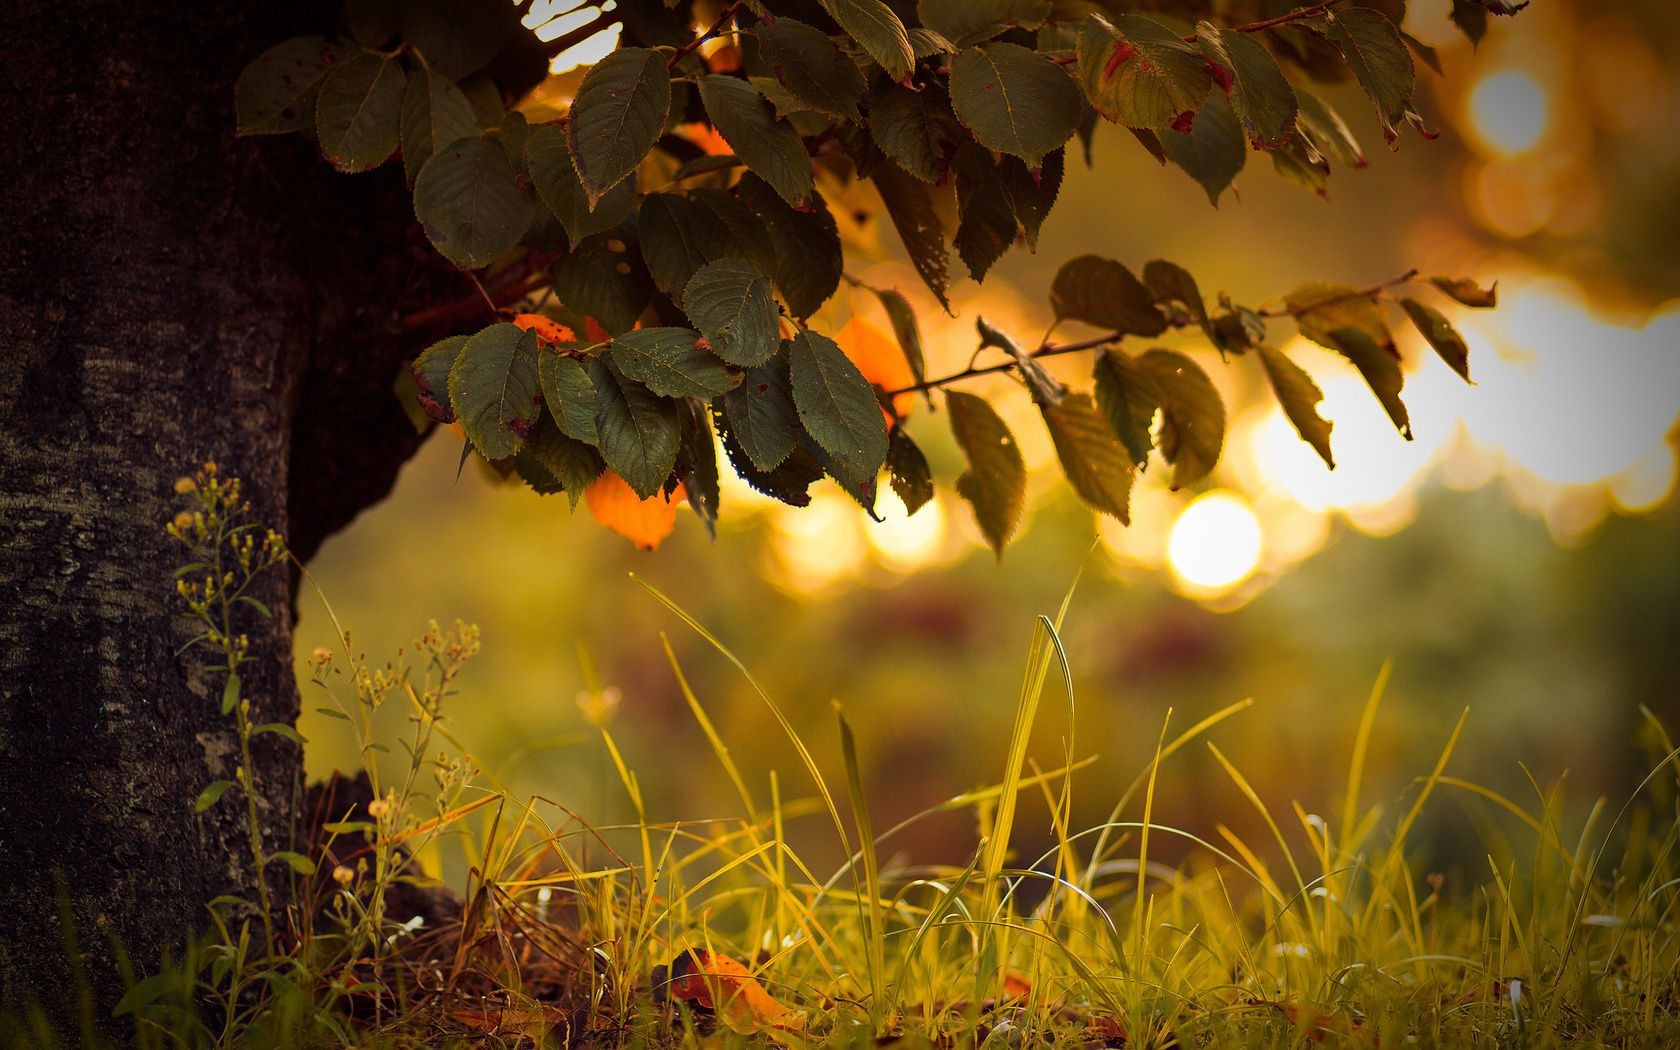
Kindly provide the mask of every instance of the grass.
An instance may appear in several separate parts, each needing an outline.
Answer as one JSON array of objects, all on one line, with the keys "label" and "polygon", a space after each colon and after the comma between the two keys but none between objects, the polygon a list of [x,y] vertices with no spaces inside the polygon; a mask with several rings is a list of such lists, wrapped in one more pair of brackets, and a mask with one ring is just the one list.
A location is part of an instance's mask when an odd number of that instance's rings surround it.
[{"label": "grass", "polygon": [[[450,740],[442,710],[453,677],[477,647],[473,629],[430,630],[404,661],[374,669],[349,646],[314,663],[370,759],[372,712],[389,697],[410,706],[409,771],[389,784],[375,777],[360,804],[335,803],[284,913],[289,933],[265,947],[252,915],[215,907],[217,933],[163,972],[135,982],[119,1011],[141,1046],[527,1046],[585,1042],[601,1046],[862,1045],[900,1038],[908,1046],[1666,1046],[1680,1042],[1680,844],[1675,811],[1680,752],[1647,714],[1654,761],[1637,794],[1622,805],[1600,801],[1577,826],[1564,826],[1562,791],[1535,784],[1532,804],[1505,797],[1448,772],[1464,718],[1443,738],[1438,762],[1410,788],[1396,819],[1361,791],[1367,747],[1380,725],[1384,672],[1368,698],[1350,752],[1346,790],[1334,822],[1295,802],[1262,799],[1210,737],[1252,705],[1238,702],[1182,730],[1166,712],[1152,760],[1113,801],[1110,819],[1090,829],[1069,826],[1082,760],[1071,728],[1057,766],[1040,769],[1027,746],[1042,703],[1073,692],[1058,629],[1068,606],[1035,624],[1004,767],[991,787],[959,794],[910,821],[876,832],[848,719],[835,707],[844,767],[833,782],[744,663],[672,601],[647,589],[744,674],[803,761],[787,782],[773,775],[763,798],[747,783],[666,641],[664,652],[689,707],[740,802],[740,813],[701,823],[667,823],[651,813],[610,732],[611,692],[592,681],[599,736],[637,816],[633,824],[592,828],[552,799],[519,799],[476,783],[467,757],[429,757],[433,736]],[[1172,801],[1155,790],[1161,766],[1188,748],[1206,747],[1268,832],[1253,842],[1222,825],[1207,839],[1171,826]],[[1484,856],[1461,858],[1482,876],[1462,886],[1416,868],[1407,840],[1425,809],[1451,794],[1478,800],[1487,811]],[[977,837],[965,863],[902,868],[882,863],[933,813],[973,812]],[[405,922],[424,896],[445,850],[460,850],[470,876],[431,923]],[[789,825],[827,823],[849,861],[833,871],[815,870],[788,841]],[[1010,844],[1020,814],[1042,805],[1056,838],[1043,856],[1017,856]],[[18,1021],[15,1045],[47,1045],[53,1038],[39,1019]],[[1151,855],[1168,838],[1190,843],[1190,859],[1172,868]]]}]

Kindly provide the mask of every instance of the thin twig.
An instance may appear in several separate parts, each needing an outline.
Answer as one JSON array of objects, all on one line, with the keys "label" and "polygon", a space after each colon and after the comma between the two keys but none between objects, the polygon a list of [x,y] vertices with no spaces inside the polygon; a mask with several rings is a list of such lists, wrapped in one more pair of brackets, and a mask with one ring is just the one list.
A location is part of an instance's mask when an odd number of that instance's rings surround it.
[{"label": "thin twig", "polygon": [[1256,310],[1256,315],[1268,318],[1295,317],[1330,306],[1362,298],[1373,298],[1388,288],[1408,283],[1416,279],[1420,271],[1416,268],[1412,268],[1399,274],[1365,288],[1341,294],[1298,308],[1288,307]]},{"label": "thin twig", "polygon": [[723,12],[709,29],[676,51],[667,64],[672,70],[685,58],[708,40],[718,35],[729,22],[734,18],[742,4],[742,0],[734,0]]}]

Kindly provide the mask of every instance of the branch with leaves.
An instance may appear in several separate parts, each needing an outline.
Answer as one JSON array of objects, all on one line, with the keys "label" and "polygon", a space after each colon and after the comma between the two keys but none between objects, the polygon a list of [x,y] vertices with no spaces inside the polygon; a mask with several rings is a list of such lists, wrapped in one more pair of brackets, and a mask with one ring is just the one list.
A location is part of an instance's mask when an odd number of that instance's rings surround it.
[{"label": "branch with leaves", "polygon": [[[1401,371],[1384,307],[1413,274],[1371,288],[1308,284],[1272,307],[1207,306],[1186,269],[1158,259],[1136,276],[1118,261],[1086,255],[1061,267],[1050,294],[1057,321],[1092,324],[1106,335],[1025,350],[1006,332],[983,336],[1008,359],[929,379],[916,314],[899,291],[853,285],[880,298],[912,382],[865,374],[819,322],[845,275],[845,247],[829,201],[886,214],[929,293],[948,310],[953,253],[976,282],[1016,243],[1032,248],[1059,195],[1070,145],[1089,158],[1100,121],[1121,125],[1157,162],[1181,167],[1216,203],[1256,153],[1285,178],[1322,195],[1333,165],[1363,166],[1365,157],[1347,122],[1311,85],[1352,73],[1391,147],[1407,125],[1431,136],[1413,105],[1417,62],[1436,58],[1373,5],[1325,0],[1223,26],[1211,1],[1187,18],[1131,12],[1058,20],[1049,0],[920,0],[910,21],[880,0],[738,0],[697,13],[692,3],[626,2],[588,25],[618,24],[622,43],[584,73],[563,115],[538,122],[505,104],[492,71],[519,7],[404,0],[391,20],[350,19],[351,39],[305,38],[277,44],[248,67],[236,90],[241,133],[313,132],[325,157],[344,171],[365,171],[400,156],[422,230],[444,259],[467,272],[478,294],[411,313],[405,328],[460,327],[417,357],[406,393],[417,425],[457,424],[471,452],[542,493],[593,494],[591,509],[686,499],[710,528],[719,510],[719,446],[732,469],[762,493],[802,506],[814,481],[831,477],[869,511],[883,472],[913,512],[932,495],[932,479],[895,400],[996,371],[1020,375],[1039,404],[1073,489],[1090,505],[1125,520],[1128,488],[1154,446],[1149,423],[1160,413],[1159,448],[1181,486],[1205,476],[1217,460],[1225,414],[1202,370],[1176,350],[1128,354],[1121,341],[1198,328],[1222,357],[1252,354],[1304,439],[1332,461],[1316,385],[1266,339],[1266,321],[1289,316],[1305,336],[1353,362],[1405,434]],[[1009,518],[977,495],[1018,450],[984,401],[949,391],[950,418],[970,469],[956,484],[984,522]],[[1467,376],[1462,342],[1441,312],[1412,297],[1397,304],[1457,371]],[[1038,361],[1094,350],[1093,394],[1066,391]],[[1475,38],[1492,4],[1453,0],[1455,20]],[[1491,298],[1465,282],[1436,282],[1462,302]],[[999,550],[1011,530],[985,529]]]}]

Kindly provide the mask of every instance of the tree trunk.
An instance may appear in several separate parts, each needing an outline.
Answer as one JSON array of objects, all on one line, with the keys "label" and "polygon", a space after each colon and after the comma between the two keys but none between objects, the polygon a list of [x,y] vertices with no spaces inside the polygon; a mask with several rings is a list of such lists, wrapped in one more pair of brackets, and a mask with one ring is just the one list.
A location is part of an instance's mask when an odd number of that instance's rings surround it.
[{"label": "tree trunk", "polygon": [[[182,3],[98,4],[28,0],[8,5],[0,63],[13,87],[1,112],[0,357],[7,381],[0,395],[0,1010],[39,996],[51,1013],[70,1013],[76,980],[87,980],[104,1015],[112,1004],[119,946],[142,973],[203,925],[210,897],[253,890],[240,801],[194,816],[193,800],[209,780],[231,776],[237,740],[200,653],[176,651],[191,635],[172,585],[181,552],[162,530],[180,504],[171,483],[209,458],[243,479],[257,519],[289,533],[302,556],[386,491],[418,440],[389,392],[399,362],[413,352],[393,323],[406,293],[452,279],[420,254],[400,251],[414,224],[398,170],[350,178],[333,174],[302,139],[235,141],[231,83],[244,63],[278,39],[332,25],[292,5]],[[291,573],[275,573],[261,595],[275,619],[250,619],[251,661],[241,673],[258,721],[293,721],[299,703],[290,663]],[[262,737],[255,762],[268,847],[283,847],[302,768],[298,748],[274,735]],[[61,912],[71,917],[85,978],[68,966]]]}]

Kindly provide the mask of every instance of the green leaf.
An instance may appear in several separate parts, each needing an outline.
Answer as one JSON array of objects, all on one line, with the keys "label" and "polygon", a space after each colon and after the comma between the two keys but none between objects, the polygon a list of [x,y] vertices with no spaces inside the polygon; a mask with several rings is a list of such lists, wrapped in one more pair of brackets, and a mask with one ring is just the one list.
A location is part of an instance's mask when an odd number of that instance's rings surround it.
[{"label": "green leaf", "polygon": [[1231,106],[1256,148],[1273,149],[1279,148],[1294,129],[1298,110],[1295,92],[1269,51],[1252,35],[1232,30],[1222,30],[1205,21],[1196,25],[1197,44],[1205,56],[1229,72],[1228,98]]},{"label": "green leaf", "polygon": [[1146,263],[1142,274],[1143,282],[1157,305],[1171,318],[1186,317],[1200,326],[1217,349],[1225,350],[1225,341],[1212,324],[1198,286],[1192,275],[1181,267],[1167,260],[1156,259]]},{"label": "green leaf", "polygon": [[429,239],[441,254],[464,269],[488,266],[517,245],[530,224],[534,207],[531,189],[518,176],[499,142],[490,136],[462,139],[439,149],[421,170],[414,189],[414,209]]},{"label": "green leaf", "polygon": [[1327,334],[1328,344],[1355,365],[1405,440],[1412,440],[1408,411],[1399,397],[1405,381],[1398,354],[1390,345],[1385,347],[1374,340],[1362,328],[1346,327],[1337,329]]},{"label": "green leaf", "polygon": [[1473,45],[1477,45],[1486,33],[1487,28],[1488,10],[1479,0],[1452,0],[1450,19],[1470,41]]},{"label": "green leaf", "polygon": [[740,385],[726,394],[722,400],[723,412],[735,439],[748,460],[761,471],[773,471],[785,461],[799,443],[802,431],[793,397],[788,362],[783,358],[777,357],[749,370]]},{"label": "green leaf", "polygon": [[1168,128],[1185,113],[1193,111],[1204,101],[1212,84],[1212,76],[1200,52],[1162,23],[1140,15],[1124,14],[1112,24],[1099,15],[1091,15],[1081,27],[1077,50],[1079,79],[1092,106],[1109,121],[1135,128]]},{"label": "green leaf", "polygon": [[908,300],[895,289],[870,288],[880,302],[888,316],[889,322],[915,381],[921,383],[926,381],[926,367],[919,326],[915,313]]},{"label": "green leaf", "polygon": [[1201,368],[1185,355],[1157,348],[1139,356],[1135,363],[1157,392],[1161,401],[1162,423],[1159,433],[1159,446],[1166,460],[1175,467],[1171,488],[1175,491],[1206,476],[1218,461],[1224,438],[1226,417],[1223,403],[1216,389]]},{"label": "green leaf", "polygon": [[738,198],[756,214],[761,224],[756,236],[761,240],[767,235],[774,252],[776,284],[794,318],[804,318],[815,312],[838,288],[842,270],[842,252],[836,225],[819,193],[811,193],[811,211],[796,211],[762,180],[749,172],[736,186]]},{"label": "green leaf", "polygon": [[639,215],[638,233],[643,255],[656,286],[674,298],[678,298],[696,271],[710,261],[739,253],[730,231],[712,210],[699,202],[678,194],[658,193],[644,197]]},{"label": "green leaf", "polygon": [[567,495],[571,507],[575,509],[585,490],[605,470],[605,463],[594,445],[563,434],[550,416],[545,415],[527,440],[520,456],[533,458]]},{"label": "green leaf", "polygon": [[994,42],[962,50],[952,62],[949,84],[955,112],[981,143],[992,149],[1019,157],[1036,168],[1045,154],[1063,145],[1075,133],[1081,111],[1079,90],[1067,73],[1051,59],[1013,43]]},{"label": "green leaf", "polygon": [[1298,112],[1297,131],[1316,153],[1356,168],[1364,167],[1368,163],[1357,141],[1346,123],[1338,113],[1318,96],[1304,89],[1297,89]]},{"label": "green leaf", "polygon": [[410,185],[414,182],[424,164],[438,148],[478,134],[480,130],[476,114],[467,98],[453,82],[421,65],[409,75],[401,109],[400,136],[405,172]]},{"label": "green leaf", "polygon": [[1040,408],[1065,474],[1077,495],[1089,506],[1129,524],[1129,498],[1133,477],[1127,453],[1116,439],[1115,433],[1086,394],[1067,394],[1057,404],[1041,404]]},{"label": "green leaf", "polygon": [[300,853],[288,850],[280,850],[271,854],[265,859],[265,863],[271,863],[278,860],[284,863],[297,874],[306,876],[314,874],[316,870],[316,863]]},{"label": "green leaf", "polygon": [[266,50],[240,73],[235,86],[235,107],[238,135],[278,134],[303,130],[315,126],[317,97],[324,79],[346,56],[346,48],[319,36],[291,38]]},{"label": "green leaf", "polygon": [[714,436],[706,403],[693,398],[684,398],[679,403],[680,430],[679,447],[675,471],[682,482],[689,504],[706,529],[709,537],[715,541],[717,516],[719,510],[721,494]]},{"label": "green leaf", "polygon": [[869,128],[872,136],[883,152],[908,172],[925,182],[933,183],[943,178],[960,142],[966,138],[945,95],[931,85],[915,91],[889,81],[881,81],[871,93]]},{"label": "green leaf", "polygon": [[1491,308],[1497,306],[1497,282],[1484,289],[1475,281],[1467,278],[1451,278],[1443,276],[1430,277],[1430,283],[1439,290],[1462,305],[1473,308]]},{"label": "green leaf", "polygon": [[1309,375],[1280,351],[1260,343],[1257,348],[1262,365],[1276,397],[1286,416],[1304,441],[1311,445],[1331,470],[1335,467],[1330,441],[1333,424],[1320,416],[1316,407],[1323,399],[1323,393]]},{"label": "green leaf", "polygon": [[1329,11],[1316,24],[1340,52],[1363,89],[1376,107],[1385,139],[1392,143],[1396,137],[1395,127],[1404,121],[1415,86],[1415,68],[1413,59],[1394,23],[1381,13],[1367,8],[1348,7],[1338,11]]},{"label": "green leaf", "polygon": [[809,486],[824,476],[824,470],[807,442],[796,439],[794,447],[781,463],[772,470],[761,470],[745,454],[726,413],[714,412],[714,422],[729,461],[739,476],[756,491],[792,506],[801,507],[810,505]]},{"label": "green leaf", "polygon": [[486,4],[476,0],[402,0],[398,3],[402,38],[421,52],[426,62],[445,76],[458,80],[481,69],[497,56],[512,34],[520,32],[517,13],[510,5]]},{"label": "green leaf", "polygon": [[890,433],[886,463],[892,488],[906,508],[907,515],[913,515],[934,497],[934,485],[931,470],[923,453],[901,426],[895,426]]},{"label": "green leaf", "polygon": [[754,29],[763,59],[773,70],[778,82],[798,100],[816,111],[851,121],[860,120],[858,102],[866,87],[864,76],[857,64],[842,51],[826,33],[785,15],[769,23],[760,23]]},{"label": "green leaf", "polygon": [[401,112],[406,80],[401,64],[394,57],[365,52],[334,66],[320,85],[315,114],[315,128],[323,156],[342,172],[366,171],[384,162],[398,148]]},{"label": "green leaf", "polygon": [[[777,262],[775,245],[766,234],[765,223],[753,209],[732,194],[715,188],[698,187],[689,191],[688,198],[702,204],[722,222],[734,244],[734,250],[729,255],[745,259],[761,272],[777,278]],[[776,207],[797,216],[766,186],[749,173],[742,181],[751,180],[759,184],[766,198],[775,202]]]},{"label": "green leaf", "polygon": [[649,303],[652,292],[651,282],[639,256],[637,243],[622,225],[610,231],[585,238],[554,264],[554,289],[557,300],[577,314],[594,318],[612,334],[630,330]]},{"label": "green leaf", "polygon": [[711,343],[712,351],[725,361],[745,367],[760,365],[776,353],[780,345],[778,329],[779,312],[772,293],[772,281],[744,260],[727,258],[708,263],[695,272],[682,291],[682,305],[691,320]]},{"label": "green leaf", "polygon": [[873,477],[884,463],[888,441],[882,414],[869,382],[831,339],[807,329],[790,342],[788,351],[794,400],[800,422],[817,444],[840,462],[854,479]]},{"label": "green leaf", "polygon": [[613,338],[610,351],[613,363],[623,375],[645,384],[653,393],[666,397],[692,396],[709,399],[730,389],[736,382],[724,365],[709,349],[709,345],[693,330],[675,327],[647,327],[623,333]]},{"label": "green leaf", "polygon": [[539,350],[538,361],[539,384],[545,401],[559,430],[569,437],[594,445],[599,440],[595,425],[596,393],[587,369],[582,362],[555,349],[544,348]]},{"label": "green leaf", "polygon": [[644,48],[624,47],[612,52],[588,70],[580,85],[566,124],[571,155],[590,204],[596,204],[605,193],[635,170],[666,126],[671,99],[671,82],[664,55]]},{"label": "green leaf", "polygon": [[880,0],[821,0],[824,10],[895,80],[901,80],[909,74],[914,66],[915,58],[905,26],[893,10]]},{"label": "green leaf", "polygon": [[1442,313],[1427,304],[1413,298],[1402,298],[1399,303],[1418,330],[1443,361],[1466,381],[1470,382],[1468,371],[1468,348],[1463,338]]},{"label": "green leaf", "polygon": [[1045,155],[1039,169],[1030,169],[1018,158],[1007,156],[1000,161],[997,170],[1004,193],[1025,237],[1029,251],[1036,251],[1039,232],[1056,200],[1064,175],[1065,149],[1058,148]]},{"label": "green leaf", "polygon": [[233,671],[225,681],[221,699],[221,714],[226,715],[232,712],[240,700],[241,680],[237,673]]},{"label": "green leaf", "polygon": [[523,331],[512,324],[502,323],[490,326],[468,339],[461,349],[449,376],[450,399],[470,443],[488,460],[498,460],[516,453],[538,418],[543,401],[538,375],[538,341],[535,331]]},{"label": "green leaf", "polygon": [[993,38],[1012,28],[1037,29],[1051,16],[1051,0],[918,0],[917,15],[922,25],[960,48]]},{"label": "green leaf", "polygon": [[742,161],[775,190],[788,203],[796,208],[804,207],[812,191],[812,171],[810,157],[798,132],[786,121],[777,117],[761,93],[742,79],[710,73],[699,80],[699,90],[708,118]]},{"label": "green leaf", "polygon": [[1087,254],[1070,260],[1059,269],[1052,284],[1051,304],[1058,319],[1072,319],[1123,333],[1150,336],[1159,335],[1167,326],[1148,289],[1121,262]]},{"label": "green leaf", "polygon": [[1013,245],[1018,229],[1018,223],[1002,177],[990,151],[972,142],[966,142],[960,148],[956,157],[956,183],[959,224],[953,242],[970,274],[977,281],[981,281],[994,263]]},{"label": "green leaf", "polygon": [[1325,282],[1310,282],[1294,289],[1285,296],[1285,300],[1303,336],[1330,349],[1340,350],[1341,346],[1334,334],[1339,328],[1354,328],[1360,330],[1377,345],[1392,353],[1396,353],[1394,341],[1383,310],[1371,296],[1349,286]]},{"label": "green leaf", "polygon": [[636,178],[628,177],[619,181],[592,205],[573,164],[565,128],[559,124],[546,124],[533,127],[527,135],[525,150],[526,163],[537,194],[563,225],[570,243],[576,244],[589,236],[610,230],[627,219],[637,200]]},{"label": "green leaf", "polygon": [[680,435],[680,423],[675,402],[655,396],[642,384],[619,374],[604,360],[596,358],[590,360],[590,376],[597,392],[597,425],[600,452],[607,465],[622,477],[639,496],[645,499],[660,491],[674,468]]},{"label": "green leaf", "polygon": [[929,187],[889,160],[876,169],[872,180],[900,237],[915,270],[945,309],[950,309],[947,293],[948,279],[948,255],[943,226]]},{"label": "green leaf", "polygon": [[1202,186],[1212,204],[1217,206],[1220,195],[1230,186],[1246,160],[1246,149],[1243,134],[1229,105],[1221,95],[1214,95],[1196,114],[1188,132],[1165,131],[1158,137],[1166,155]]},{"label": "green leaf", "polygon": [[1153,445],[1152,424],[1161,400],[1149,376],[1137,366],[1132,357],[1120,350],[1110,349],[1099,353],[1094,368],[1096,403],[1125,450],[1132,464],[1140,469],[1145,467]]},{"label": "green leaf", "polygon": [[194,813],[203,813],[213,806],[227,790],[236,786],[236,781],[222,779],[214,781],[209,784],[200,792],[194,804]]},{"label": "green leaf", "polygon": [[956,480],[957,493],[972,505],[981,532],[1000,560],[1002,552],[1019,523],[1025,496],[1026,472],[1022,455],[1012,434],[988,402],[978,396],[947,390],[946,399],[953,433],[969,464],[968,469]]},{"label": "green leaf", "polygon": [[307,739],[291,725],[281,722],[259,724],[251,728],[250,735],[253,737],[264,734],[279,735],[300,746],[307,745]]}]

